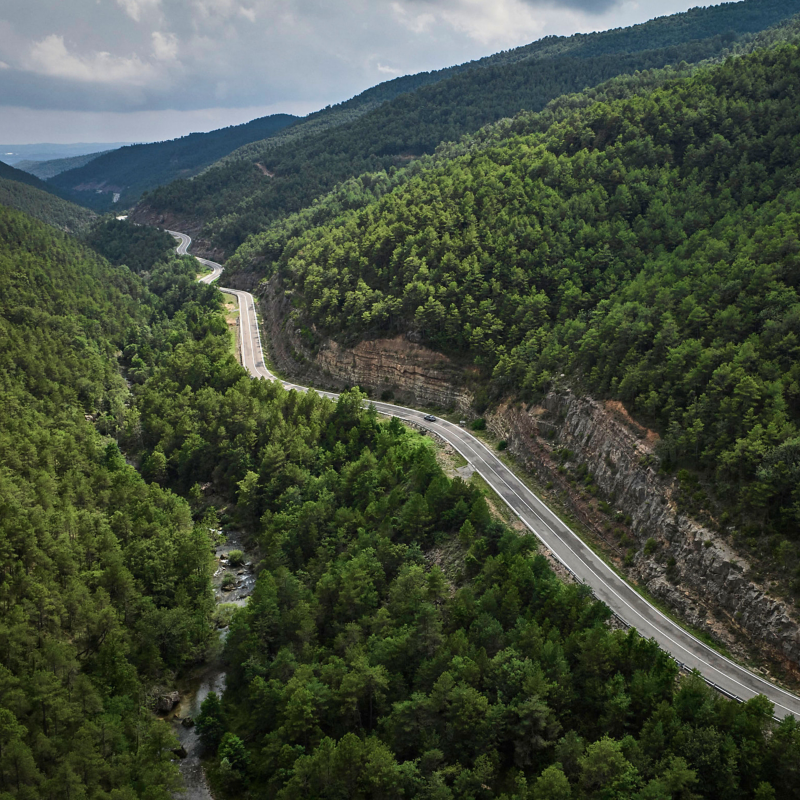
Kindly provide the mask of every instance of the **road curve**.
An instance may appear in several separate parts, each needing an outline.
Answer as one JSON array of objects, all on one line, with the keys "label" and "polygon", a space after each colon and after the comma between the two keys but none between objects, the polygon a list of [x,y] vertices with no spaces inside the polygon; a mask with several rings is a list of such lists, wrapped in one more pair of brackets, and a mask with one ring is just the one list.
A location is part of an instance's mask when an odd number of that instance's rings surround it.
[{"label": "road curve", "polygon": [[[642,636],[653,639],[680,664],[689,670],[697,670],[710,685],[732,698],[743,701],[762,693],[774,704],[776,718],[792,715],[800,720],[800,698],[731,661],[683,629],[647,601],[597,555],[504,464],[482,442],[462,428],[444,420],[424,421],[425,412],[380,402],[371,402],[378,412],[417,424],[431,431],[449,443],[465,458],[526,526],[562,564],[582,582],[628,626],[635,627]],[[240,329],[243,365],[255,377],[278,380],[265,366],[254,297],[248,292],[220,287],[223,292],[237,296],[240,310]],[[197,259],[214,271],[200,280],[209,284],[218,278],[224,268],[215,262]],[[168,231],[181,241],[177,249],[179,254],[186,254],[192,240],[186,234]],[[305,392],[305,387],[281,381],[286,388]],[[323,396],[334,399],[339,395],[317,390]]]}]

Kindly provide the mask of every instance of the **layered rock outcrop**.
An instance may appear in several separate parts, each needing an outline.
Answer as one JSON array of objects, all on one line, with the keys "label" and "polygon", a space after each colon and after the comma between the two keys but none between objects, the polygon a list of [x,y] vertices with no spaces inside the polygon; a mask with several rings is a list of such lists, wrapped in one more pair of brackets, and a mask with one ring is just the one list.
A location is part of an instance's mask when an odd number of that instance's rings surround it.
[{"label": "layered rock outcrop", "polygon": [[[800,661],[800,625],[794,610],[753,577],[749,562],[734,551],[725,538],[680,512],[676,500],[679,489],[676,479],[658,475],[655,448],[658,436],[635,422],[620,403],[574,396],[570,391],[551,392],[539,406],[527,408],[519,404],[503,404],[486,419],[491,430],[508,441],[508,449],[532,472],[552,483],[553,491],[561,496],[573,514],[599,538],[609,540],[606,528],[610,519],[625,520],[614,524],[626,530],[626,545],[635,552],[625,571],[692,625],[708,632],[743,657],[752,646],[796,672]],[[558,467],[570,467],[554,456],[555,449],[571,451],[570,461],[586,465],[601,496],[611,502],[611,514],[599,513],[596,502],[581,495]]]},{"label": "layered rock outcrop", "polygon": [[[491,430],[508,443],[509,451],[544,484],[552,484],[552,493],[592,532],[622,570],[694,627],[708,632],[738,655],[776,662],[800,678],[800,625],[795,611],[755,577],[747,560],[735,552],[728,540],[678,510],[678,481],[658,474],[655,446],[659,436],[635,422],[620,403],[576,396],[566,389],[550,393],[539,406],[527,408],[519,403],[504,402],[486,417]],[[353,384],[372,388],[374,396],[390,389],[401,403],[458,408],[468,417],[473,398],[470,388],[471,374],[445,356],[404,338],[364,340],[350,349],[323,338],[294,319],[291,300],[279,287],[276,278],[264,283],[253,273],[236,273],[232,282],[239,288],[252,291],[260,298],[260,308],[273,360],[282,371],[299,381],[331,389]],[[597,502],[570,482],[553,450],[571,450],[573,465],[585,464],[599,490],[599,497],[610,503],[610,514],[601,513]],[[607,530],[612,519],[614,527],[626,530],[623,546]]]},{"label": "layered rock outcrop", "polygon": [[236,287],[254,292],[258,299],[262,319],[268,332],[270,353],[278,368],[298,381],[305,380],[315,385],[335,389],[353,385],[370,390],[375,398],[389,390],[399,402],[424,406],[432,405],[444,408],[468,409],[474,400],[468,387],[469,373],[446,356],[412,341],[405,335],[361,341],[352,348],[345,347],[330,339],[319,336],[312,325],[304,331],[293,320],[291,300],[279,287],[275,278],[255,286],[254,275],[247,273],[237,273],[232,280]]}]

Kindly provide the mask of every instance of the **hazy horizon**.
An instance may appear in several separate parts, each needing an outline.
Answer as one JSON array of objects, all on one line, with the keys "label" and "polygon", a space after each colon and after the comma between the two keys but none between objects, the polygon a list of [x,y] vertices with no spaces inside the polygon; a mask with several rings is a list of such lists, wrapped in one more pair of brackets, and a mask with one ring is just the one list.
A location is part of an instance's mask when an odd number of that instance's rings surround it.
[{"label": "hazy horizon", "polygon": [[692,8],[697,0],[666,0],[656,8],[643,0],[497,0],[491,4],[480,0],[342,0],[332,3],[307,0],[43,0],[33,5],[24,0],[5,0],[0,20],[0,140],[18,144],[158,141],[243,123],[273,113],[305,114],[345,100],[389,78],[451,66],[535,41],[547,35],[568,35],[629,25]]}]

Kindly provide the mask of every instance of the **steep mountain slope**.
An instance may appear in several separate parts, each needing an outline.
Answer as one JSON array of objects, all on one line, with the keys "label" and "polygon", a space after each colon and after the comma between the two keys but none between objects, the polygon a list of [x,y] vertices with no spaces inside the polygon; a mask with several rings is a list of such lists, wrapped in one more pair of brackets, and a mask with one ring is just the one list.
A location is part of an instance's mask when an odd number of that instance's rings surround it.
[{"label": "steep mountain slope", "polygon": [[170,141],[123,147],[99,156],[84,166],[62,172],[51,179],[50,183],[72,200],[97,210],[110,210],[117,201],[124,208],[135,203],[143,192],[180,177],[194,175],[210,164],[246,143],[267,138],[297,121],[297,117],[285,114],[276,114],[236,126],[232,126],[207,133],[195,133]]},{"label": "steep mountain slope", "polygon": [[22,211],[54,227],[74,233],[85,230],[95,217],[94,212],[63,199],[53,188],[35,176],[0,161],[0,204]]},{"label": "steep mountain slope", "polygon": [[[546,132],[514,137],[424,172],[380,201],[288,240],[274,263],[281,289],[292,293],[293,328],[301,327],[313,346],[313,330],[344,342],[403,333],[477,367],[492,397],[511,392],[531,401],[559,382],[560,373],[599,396],[621,400],[662,433],[661,456],[665,468],[682,468],[688,507],[709,520],[736,520],[738,543],[771,560],[775,570],[800,596],[800,554],[797,543],[800,399],[797,237],[800,203],[793,172],[800,135],[795,109],[800,101],[800,55],[796,46],[785,46],[738,59],[641,96],[588,106],[556,122]],[[251,258],[273,261],[281,241],[266,235],[261,252],[250,249]]]},{"label": "steep mountain slope", "polygon": [[63,172],[84,166],[93,160],[111,151],[112,150],[104,150],[99,152],[69,157],[43,161],[23,160],[18,162],[13,166],[43,180],[47,180]]},{"label": "steep mountain slope", "polygon": [[10,166],[4,162],[0,162],[0,179],[4,179],[14,181],[28,185],[45,192],[57,195],[57,191],[53,187],[49,187],[46,183],[37,177],[29,173],[14,167]]},{"label": "steep mountain slope", "polygon": [[91,210],[62,199],[50,193],[15,180],[0,178],[0,204],[23,212],[52,226],[71,233],[79,233],[87,229],[96,216]]},{"label": "steep mountain slope", "polygon": [[147,798],[168,797],[181,786],[172,748],[177,744],[165,725],[153,716],[150,689],[203,651],[212,634],[208,621],[210,584],[208,530],[193,526],[189,504],[159,486],[147,483],[127,464],[113,438],[130,397],[116,358],[129,330],[145,329],[164,315],[156,299],[126,267],[113,267],[78,241],[18,212],[0,206],[0,566],[3,613],[0,625],[1,722],[0,795],[11,798],[104,797]]},{"label": "steep mountain slope", "polygon": [[[693,62],[721,55],[740,37],[800,10],[796,0],[747,0],[660,19],[631,29],[562,39],[552,38],[465,66],[445,79],[401,95],[347,124],[280,145],[280,140],[247,146],[192,181],[179,181],[152,193],[137,213],[138,218],[154,220],[165,214],[196,231],[203,222],[203,237],[229,254],[249,235],[289,212],[299,210],[340,182],[359,173],[395,168],[422,154],[429,153],[443,140],[452,140],[487,123],[525,109],[538,110],[554,97],[596,84],[618,74],[662,67],[669,63]],[[707,36],[712,31],[726,34]]]}]

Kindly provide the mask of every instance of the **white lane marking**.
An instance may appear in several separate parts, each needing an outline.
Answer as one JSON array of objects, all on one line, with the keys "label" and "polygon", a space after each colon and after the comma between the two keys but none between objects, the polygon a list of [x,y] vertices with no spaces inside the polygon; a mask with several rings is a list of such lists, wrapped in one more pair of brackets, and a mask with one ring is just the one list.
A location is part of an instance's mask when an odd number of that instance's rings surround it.
[{"label": "white lane marking", "polygon": [[[730,681],[755,696],[758,692],[723,672],[720,668],[707,662],[699,655],[689,650],[687,646],[675,640],[667,633],[661,630],[625,599],[600,575],[562,537],[559,533],[550,526],[546,520],[519,495],[484,457],[475,452],[475,455],[514,495],[575,557],[598,582],[612,594],[639,619],[682,651],[688,654],[694,660],[704,665],[723,678]],[[741,670],[772,689],[776,689],[792,699],[797,699],[788,692],[763,680],[758,676],[746,670],[710,648],[688,632],[680,629],[681,633],[700,645],[703,651],[707,651],[731,664],[737,671]],[[669,623],[671,627],[678,627],[658,609],[643,598],[637,596],[646,607],[654,611]],[[552,544],[548,543],[522,516],[518,514],[522,521],[548,549],[553,550]],[[491,482],[473,462],[477,472],[491,487]],[[788,707],[773,701],[776,706],[784,709],[791,714],[795,713]],[[516,511],[496,488],[495,491],[504,502]],[[600,564],[610,571],[608,567],[600,560]],[[470,460],[467,455],[460,451],[462,456]],[[559,555],[559,561],[568,566]],[[447,439],[453,446],[459,449],[453,442]],[[636,592],[631,587],[629,591]],[[570,528],[565,526],[574,535]]]},{"label": "white lane marking", "polygon": [[[764,679],[732,661],[722,654],[714,650],[690,633],[679,627],[656,607],[651,604],[644,598],[639,595],[618,576],[598,556],[598,563],[612,576],[625,585],[627,589],[635,594],[647,608],[652,610],[672,627],[679,629],[683,635],[695,642],[702,650],[722,659],[737,670],[745,673],[753,678],[761,684],[770,688],[776,689],[788,697],[800,703],[800,698],[787,691],[764,680]],[[597,574],[592,567],[570,545],[542,516],[540,512],[530,506],[514,489],[497,470],[491,462],[487,462],[486,458],[481,456],[482,460],[506,486],[559,540],[601,583],[648,625],[654,625],[623,598],[618,593],[602,576]],[[541,506],[550,514],[554,516],[544,503],[489,451],[483,443],[465,432],[460,432],[469,436],[470,440],[474,439],[477,444],[484,449],[491,458],[496,461],[523,487],[523,491],[527,491],[535,500]],[[718,668],[706,662],[697,654],[692,654],[695,658],[713,670],[752,692],[753,690],[729,676]],[[572,536],[585,547],[581,539],[563,522],[561,523]],[[679,645],[686,653],[692,653],[683,645]],[[664,632],[664,635],[676,644],[668,635]]]},{"label": "white lane marking", "polygon": [[[513,479],[519,483],[523,490],[528,492],[537,504],[546,510],[551,516],[555,516],[542,501],[497,459],[480,440],[459,428],[458,435],[451,438],[438,432],[469,461],[469,457],[460,450],[454,440],[470,447],[474,454],[473,458],[482,462],[507,488],[557,539],[585,568],[606,589],[645,624],[653,628],[661,635],[675,646],[714,672],[750,693],[755,694],[754,690],[697,655],[646,618],[611,586],[603,576],[599,575],[543,517],[540,512],[533,508],[503,477],[492,462],[495,461],[512,475]],[[278,380],[264,366],[263,348],[253,296],[249,293],[239,290],[226,290],[231,294],[235,294],[239,300],[240,311],[242,307],[242,295],[244,295],[244,305],[247,311],[248,326],[251,330],[250,341],[251,361],[253,365],[252,373],[263,372],[272,380]],[[667,630],[674,628],[699,646],[703,653],[708,652],[728,663],[735,671],[744,673],[770,689],[775,690],[800,703],[800,698],[754,674],[712,649],[668,618],[661,611],[639,595],[636,596],[644,606],[667,623]],[[250,304],[252,306],[258,343],[261,356],[261,368],[255,363],[255,353],[252,343],[252,327],[249,321]],[[496,488],[492,487],[501,500],[508,505],[543,544],[552,550],[552,546],[528,523]],[[423,417],[422,412],[402,406],[384,406],[392,410],[380,412],[386,415],[402,417],[395,413],[395,409],[410,412],[414,416]],[[613,572],[602,560],[598,559],[598,563],[631,592],[636,592]],[[188,249],[191,243],[190,236],[170,232],[182,239],[180,248]],[[219,276],[224,268],[215,262],[207,262],[203,259],[197,259],[219,270],[212,280]],[[307,391],[307,387],[281,382],[285,388]],[[564,525],[569,534],[582,544],[582,540],[568,526]],[[476,471],[491,487],[491,481],[476,467]],[[774,704],[794,715],[792,710],[773,700]],[[332,393],[320,392],[324,396],[335,398],[339,396]],[[485,451],[486,456],[473,448],[475,444]],[[445,434],[450,432],[440,422],[439,426]],[[377,404],[371,404],[378,410]],[[568,566],[559,556],[561,562]],[[492,461],[486,459],[487,454]]]}]

